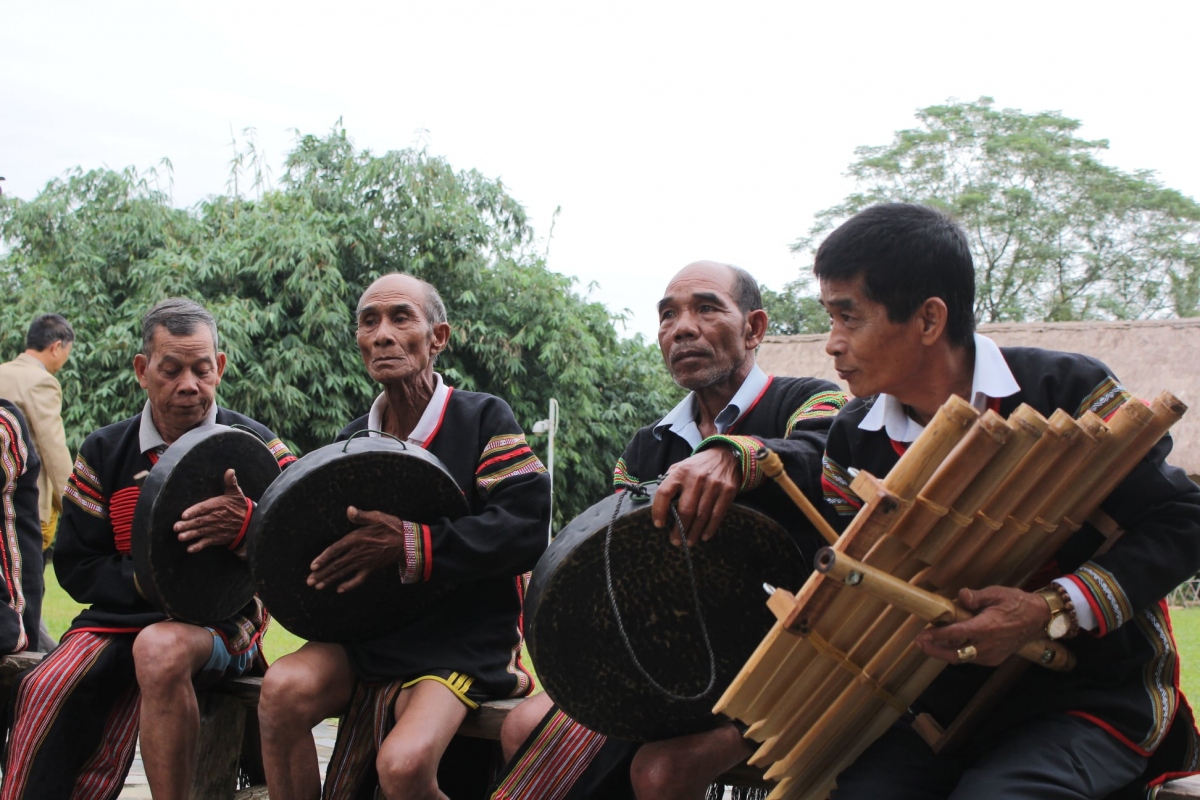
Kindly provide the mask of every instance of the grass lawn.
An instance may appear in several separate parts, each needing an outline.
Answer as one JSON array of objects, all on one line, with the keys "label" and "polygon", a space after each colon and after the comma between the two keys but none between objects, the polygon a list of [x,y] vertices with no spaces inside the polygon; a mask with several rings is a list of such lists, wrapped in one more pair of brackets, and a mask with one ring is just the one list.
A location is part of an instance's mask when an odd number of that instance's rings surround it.
[{"label": "grass lawn", "polygon": [[1172,609],[1171,616],[1175,638],[1180,652],[1181,664],[1181,682],[1185,695],[1194,709],[1200,707],[1200,669],[1200,606],[1186,609]]},{"label": "grass lawn", "polygon": [[[1182,686],[1194,706],[1200,707],[1200,626],[1200,607],[1187,609],[1176,609],[1171,612],[1175,636],[1181,655]],[[51,569],[46,572],[47,591],[42,612],[50,632],[57,640],[66,629],[81,607],[73,601],[59,585]],[[299,648],[305,642],[277,624],[271,624],[264,639],[264,650],[270,662]]]}]

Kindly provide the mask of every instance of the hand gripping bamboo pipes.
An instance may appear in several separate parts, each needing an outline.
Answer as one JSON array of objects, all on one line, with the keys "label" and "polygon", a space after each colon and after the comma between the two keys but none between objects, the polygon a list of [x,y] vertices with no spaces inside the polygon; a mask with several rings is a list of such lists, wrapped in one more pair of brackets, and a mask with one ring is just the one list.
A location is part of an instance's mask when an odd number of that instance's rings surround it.
[{"label": "hand gripping bamboo pipes", "polygon": [[[1149,405],[1128,401],[1106,423],[1090,413],[1076,420],[1060,410],[1047,419],[1023,405],[1006,420],[990,411],[980,415],[959,397],[951,397],[883,481],[863,472],[855,477],[852,488],[865,504],[823,559],[829,571],[813,573],[795,596],[780,589],[767,602],[778,620],[714,709],[749,724],[747,736],[762,744],[749,762],[768,767],[767,777],[779,782],[770,800],[826,798],[837,776],[897,720],[947,665],[924,655],[912,642],[928,622],[965,614],[949,601],[963,586],[1022,585],[1087,520],[1112,540],[1121,532],[1097,510],[1099,505],[1187,409],[1165,392]],[[1072,660],[1059,643],[1032,643],[1026,656],[1058,669]],[[1029,661],[1016,657],[995,671],[989,696],[998,698]],[[970,729],[969,708],[945,733],[925,722],[917,727],[940,741]],[[868,590],[871,583],[909,587],[899,595],[878,595]],[[851,571],[863,577],[850,591],[842,591]]]}]

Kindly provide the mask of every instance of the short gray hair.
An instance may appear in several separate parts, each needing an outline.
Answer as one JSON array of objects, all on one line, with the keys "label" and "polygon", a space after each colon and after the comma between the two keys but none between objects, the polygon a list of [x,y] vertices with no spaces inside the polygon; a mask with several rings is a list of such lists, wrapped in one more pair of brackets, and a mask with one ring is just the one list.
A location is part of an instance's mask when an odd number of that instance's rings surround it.
[{"label": "short gray hair", "polygon": [[763,308],[761,292],[757,281],[748,271],[731,264],[727,264],[734,276],[732,291],[733,297],[743,315],[748,315],[751,311],[758,310]]},{"label": "short gray hair", "polygon": [[207,327],[212,336],[214,349],[218,349],[218,335],[215,319],[203,306],[187,298],[170,298],[155,305],[142,319],[142,354],[149,356],[155,334],[160,327],[165,328],[171,336],[188,336],[194,334],[201,325]]}]

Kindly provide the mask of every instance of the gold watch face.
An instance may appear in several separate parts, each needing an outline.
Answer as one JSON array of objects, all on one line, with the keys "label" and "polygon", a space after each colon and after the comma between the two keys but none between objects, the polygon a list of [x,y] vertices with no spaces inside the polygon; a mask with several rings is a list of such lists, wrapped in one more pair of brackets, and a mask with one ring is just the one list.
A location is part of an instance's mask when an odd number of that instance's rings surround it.
[{"label": "gold watch face", "polygon": [[1046,633],[1052,639],[1059,639],[1066,635],[1070,629],[1070,619],[1066,613],[1060,613],[1053,616],[1046,627]]}]

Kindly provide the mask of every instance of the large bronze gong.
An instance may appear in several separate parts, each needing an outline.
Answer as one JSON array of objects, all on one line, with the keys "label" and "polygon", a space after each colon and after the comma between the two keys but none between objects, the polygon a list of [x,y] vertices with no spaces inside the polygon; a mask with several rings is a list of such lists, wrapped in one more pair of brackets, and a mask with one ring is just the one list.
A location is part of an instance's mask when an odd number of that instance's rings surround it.
[{"label": "large bronze gong", "polygon": [[[623,739],[650,741],[702,731],[719,724],[710,709],[775,621],[766,607],[763,584],[797,588],[811,569],[785,529],[764,515],[743,506],[732,506],[715,537],[690,548],[691,571],[682,547],[670,544],[667,531],[654,528],[649,513],[654,486],[642,497],[615,495],[589,508],[561,531],[535,568],[525,606],[526,632],[532,660],[547,693],[573,718],[595,731]],[[689,572],[694,573],[700,609],[715,658],[715,681],[708,693],[682,701],[655,688],[650,678],[672,694],[685,697],[702,693],[710,679],[709,649],[705,644]],[[607,585],[604,544],[618,502],[622,507],[611,529],[608,573],[625,635],[619,631]],[[634,663],[635,656],[650,680]]]},{"label": "large bronze gong", "polygon": [[224,493],[224,472],[235,468],[239,486],[245,495],[257,501],[280,472],[277,460],[263,441],[251,433],[221,425],[197,427],[172,443],[150,471],[141,488],[132,523],[131,544],[136,579],[143,594],[161,610],[176,619],[196,624],[211,624],[234,615],[254,597],[254,583],[246,562],[225,547],[208,547],[197,553],[187,553],[187,543],[180,542],[173,528],[186,508]]},{"label": "large bronze gong", "polygon": [[333,586],[319,591],[306,583],[314,558],[357,526],[346,518],[347,507],[384,512],[406,521],[428,524],[465,515],[470,510],[463,493],[440,461],[422,448],[387,437],[361,437],[323,447],[304,456],[274,482],[261,501],[247,536],[250,566],[260,596],[273,617],[294,634],[313,641],[342,642],[361,641],[398,629],[424,615],[452,590],[451,585],[434,583],[401,584],[398,564],[374,571],[361,587],[339,594]]}]

